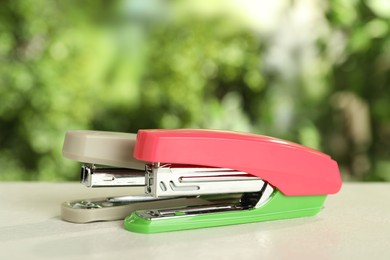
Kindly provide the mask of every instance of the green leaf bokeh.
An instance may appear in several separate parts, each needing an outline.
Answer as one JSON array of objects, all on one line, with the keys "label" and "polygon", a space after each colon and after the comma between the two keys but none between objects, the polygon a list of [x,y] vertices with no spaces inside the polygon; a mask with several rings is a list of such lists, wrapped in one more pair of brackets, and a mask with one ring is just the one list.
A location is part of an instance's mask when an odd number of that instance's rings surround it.
[{"label": "green leaf bokeh", "polygon": [[390,181],[390,8],[386,1],[377,0],[365,1],[332,0],[326,4],[321,1],[260,1],[253,3],[234,1],[88,1],[8,0],[1,3],[0,19],[0,180],[52,181],[77,180],[78,164],[61,157],[61,149],[65,131],[73,129],[89,129],[130,132],[148,128],[204,128],[234,130],[269,135],[301,143],[328,153],[338,161],[344,180],[373,181]]}]

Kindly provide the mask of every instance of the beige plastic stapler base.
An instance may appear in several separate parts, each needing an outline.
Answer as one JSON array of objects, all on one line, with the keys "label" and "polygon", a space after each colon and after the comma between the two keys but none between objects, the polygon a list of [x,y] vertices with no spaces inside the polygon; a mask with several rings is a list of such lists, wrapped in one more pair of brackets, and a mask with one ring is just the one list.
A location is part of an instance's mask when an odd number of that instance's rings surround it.
[{"label": "beige plastic stapler base", "polygon": [[[158,209],[190,206],[203,205],[209,205],[215,203],[215,202],[199,198],[176,198],[174,199],[153,201],[143,202],[136,202],[124,205],[116,206],[110,206],[99,208],[92,208],[88,209],[84,208],[76,208],[71,206],[78,202],[75,201],[63,203],[61,207],[61,216],[63,220],[75,223],[86,223],[100,221],[106,221],[119,220],[123,219],[134,211],[139,210]],[[84,201],[93,202],[102,201],[106,199],[92,199]],[[232,198],[228,199],[227,200],[232,200]]]}]

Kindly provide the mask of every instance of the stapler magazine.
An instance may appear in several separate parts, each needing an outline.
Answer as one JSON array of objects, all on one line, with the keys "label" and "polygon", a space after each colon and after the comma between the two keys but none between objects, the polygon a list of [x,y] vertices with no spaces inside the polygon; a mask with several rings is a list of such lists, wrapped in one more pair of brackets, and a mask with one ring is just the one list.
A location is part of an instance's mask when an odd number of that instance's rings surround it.
[{"label": "stapler magazine", "polygon": [[81,162],[81,183],[90,188],[107,187],[144,187],[142,195],[100,198],[66,202],[62,206],[62,218],[67,221],[79,223],[124,219],[124,226],[127,230],[140,233],[153,233],[211,227],[302,217],[313,216],[321,210],[327,195],[337,193],[341,187],[341,179],[337,163],[329,156],[320,152],[294,143],[271,137],[246,133],[212,130],[190,129],[178,129],[170,130],[156,129],[154,130],[139,130],[137,134],[95,131],[70,131],[66,133],[63,149],[64,157]]}]

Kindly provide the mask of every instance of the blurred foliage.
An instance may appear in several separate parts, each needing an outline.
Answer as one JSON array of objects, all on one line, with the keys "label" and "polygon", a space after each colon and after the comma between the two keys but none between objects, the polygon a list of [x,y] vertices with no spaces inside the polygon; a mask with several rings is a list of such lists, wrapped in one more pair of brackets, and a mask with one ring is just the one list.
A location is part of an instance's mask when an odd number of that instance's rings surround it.
[{"label": "blurred foliage", "polygon": [[205,128],[234,130],[270,135],[298,142],[326,152],[338,161],[344,180],[390,180],[390,12],[390,4],[384,0],[331,0],[326,4],[322,1],[216,1],[94,1],[2,0],[0,18],[0,180],[77,180],[78,163],[61,158],[61,148],[65,131],[72,129],[89,129],[131,132],[147,128]]}]

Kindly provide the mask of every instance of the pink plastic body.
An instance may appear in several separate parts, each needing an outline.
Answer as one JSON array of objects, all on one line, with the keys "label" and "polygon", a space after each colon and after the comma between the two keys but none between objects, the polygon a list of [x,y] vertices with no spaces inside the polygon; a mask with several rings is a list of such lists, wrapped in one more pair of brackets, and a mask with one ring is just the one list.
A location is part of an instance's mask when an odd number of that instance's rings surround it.
[{"label": "pink plastic body", "polygon": [[338,192],[341,187],[341,180],[337,163],[327,155],[309,148],[293,143],[270,137],[258,135],[214,130],[191,130],[182,129],[178,130],[139,130],[135,147],[134,156],[137,159],[150,162],[156,162],[197,165],[228,168],[246,172],[250,174],[261,178],[277,188],[284,194],[288,196],[315,195],[332,194]]}]

